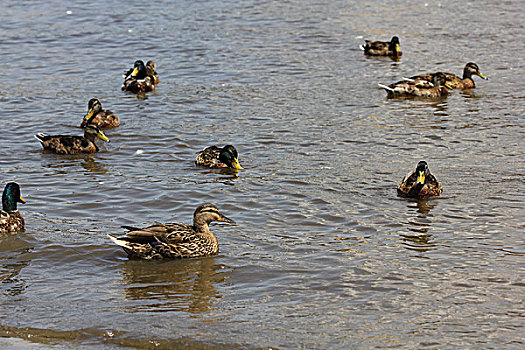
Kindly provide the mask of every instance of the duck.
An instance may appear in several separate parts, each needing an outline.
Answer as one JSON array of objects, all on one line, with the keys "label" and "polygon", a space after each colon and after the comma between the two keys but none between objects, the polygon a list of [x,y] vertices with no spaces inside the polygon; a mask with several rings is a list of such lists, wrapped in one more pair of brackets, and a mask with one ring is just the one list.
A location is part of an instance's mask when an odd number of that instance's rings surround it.
[{"label": "duck", "polygon": [[390,42],[377,41],[373,41],[365,40],[365,46],[361,45],[361,49],[364,50],[364,55],[375,56],[387,56],[398,57],[402,55],[402,51],[400,51],[400,45],[398,36],[393,36]]},{"label": "duck", "polygon": [[206,203],[198,206],[195,211],[193,217],[193,225],[182,223],[176,223],[158,224],[142,228],[122,226],[129,231],[123,236],[119,237],[109,234],[108,237],[117,245],[122,247],[127,254],[129,258],[135,258],[147,260],[171,258],[194,258],[215,255],[219,252],[219,246],[217,238],[209,229],[209,224],[214,221],[218,221],[233,224],[236,222],[220,213],[216,206],[210,203]]},{"label": "duck", "polygon": [[[124,75],[125,80],[121,88],[124,91],[129,91],[135,93],[146,92],[150,92],[154,90],[155,86],[155,70],[156,66],[152,60],[153,65],[150,64],[148,69],[142,60],[138,60],[134,63],[134,67],[126,72]],[[153,75],[148,74],[148,71],[153,73]]]},{"label": "duck", "polygon": [[[479,67],[476,63],[472,62],[468,62],[465,66],[463,72],[463,79],[452,73],[442,73],[445,75],[448,85],[453,89],[471,89],[476,87],[475,83],[472,77],[476,75],[485,80],[489,80],[480,71]],[[434,73],[427,73],[414,76],[407,79],[408,80],[429,80]]]},{"label": "duck", "polygon": [[153,81],[154,85],[158,85],[160,81],[158,75],[158,74],[156,71],[156,65],[154,61],[150,60],[146,62],[146,71],[149,76],[153,77]]},{"label": "duck", "polygon": [[37,140],[40,141],[44,149],[58,154],[70,154],[93,153],[98,152],[99,148],[95,143],[95,137],[107,142],[110,142],[98,125],[94,124],[88,123],[84,129],[84,136],[55,135],[51,136],[41,133],[34,135]]},{"label": "duck", "polygon": [[210,146],[206,148],[202,151],[198,152],[195,162],[196,165],[211,168],[224,168],[239,169],[243,169],[238,160],[238,153],[235,147],[231,145],[227,145],[221,148],[214,146]]},{"label": "duck", "polygon": [[414,97],[433,98],[447,96],[450,88],[444,74],[439,72],[432,75],[430,81],[426,80],[403,80],[392,84],[388,86],[381,84],[377,84],[382,88],[386,90],[388,97]]},{"label": "duck", "polygon": [[100,101],[96,98],[91,98],[88,103],[88,112],[84,117],[80,125],[83,129],[86,126],[88,121],[91,120],[90,122],[97,125],[101,128],[114,128],[119,126],[120,124],[119,118],[110,110],[104,110]]},{"label": "duck", "polygon": [[20,186],[15,182],[8,182],[5,187],[2,196],[2,209],[0,212],[0,233],[18,232],[23,231],[25,227],[25,223],[24,219],[17,208],[17,203],[21,203],[25,204],[27,202],[21,197]]},{"label": "duck", "polygon": [[397,192],[398,196],[406,198],[416,198],[420,199],[435,196],[441,195],[442,191],[442,187],[434,175],[430,171],[426,161],[420,161],[417,165],[416,169],[408,173],[399,184],[397,188]]}]

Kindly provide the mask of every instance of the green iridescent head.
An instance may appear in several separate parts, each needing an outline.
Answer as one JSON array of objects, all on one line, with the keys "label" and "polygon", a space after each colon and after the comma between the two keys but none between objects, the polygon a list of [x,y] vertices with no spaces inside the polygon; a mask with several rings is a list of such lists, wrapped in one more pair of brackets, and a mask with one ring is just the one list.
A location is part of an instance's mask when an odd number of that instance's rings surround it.
[{"label": "green iridescent head", "polygon": [[15,182],[11,182],[6,184],[2,197],[2,207],[4,211],[9,212],[17,210],[17,202],[23,203],[27,202],[21,197],[20,189],[19,185]]}]

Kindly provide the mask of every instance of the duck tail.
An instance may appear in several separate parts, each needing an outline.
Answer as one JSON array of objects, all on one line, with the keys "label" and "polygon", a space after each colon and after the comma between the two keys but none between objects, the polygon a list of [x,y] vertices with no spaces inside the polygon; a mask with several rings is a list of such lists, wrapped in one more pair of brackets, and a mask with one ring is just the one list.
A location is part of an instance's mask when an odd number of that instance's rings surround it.
[{"label": "duck tail", "polygon": [[129,250],[129,245],[128,247],[129,242],[126,241],[118,238],[115,236],[109,234],[107,235],[115,244],[124,248],[128,248]]},{"label": "duck tail", "polygon": [[395,90],[390,87],[383,84],[380,84],[379,82],[378,86],[388,91],[393,92],[395,92],[393,91]]},{"label": "duck tail", "polygon": [[359,48],[363,51],[365,51],[365,46],[363,45],[359,45]]},{"label": "duck tail", "polygon": [[44,133],[39,133],[33,136],[42,143],[43,143],[47,135]]}]

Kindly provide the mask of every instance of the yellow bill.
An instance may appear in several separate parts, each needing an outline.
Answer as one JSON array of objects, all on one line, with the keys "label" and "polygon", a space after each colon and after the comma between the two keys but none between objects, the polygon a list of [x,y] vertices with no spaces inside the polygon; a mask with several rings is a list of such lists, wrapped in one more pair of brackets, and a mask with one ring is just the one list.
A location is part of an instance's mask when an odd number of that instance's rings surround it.
[{"label": "yellow bill", "polygon": [[424,184],[425,182],[425,175],[424,171],[420,171],[418,176],[417,179],[417,183]]},{"label": "yellow bill", "polygon": [[134,67],[133,72],[132,70],[131,76],[136,76],[138,74],[139,70],[137,67]]},{"label": "yellow bill", "polygon": [[110,141],[100,129],[97,134],[98,138],[99,138],[104,141],[106,142],[110,142]]},{"label": "yellow bill", "polygon": [[22,203],[26,203],[26,202],[20,195],[19,201]]},{"label": "yellow bill", "polygon": [[235,169],[243,169],[243,168],[240,164],[237,158],[236,157],[232,163],[232,165],[233,165]]}]

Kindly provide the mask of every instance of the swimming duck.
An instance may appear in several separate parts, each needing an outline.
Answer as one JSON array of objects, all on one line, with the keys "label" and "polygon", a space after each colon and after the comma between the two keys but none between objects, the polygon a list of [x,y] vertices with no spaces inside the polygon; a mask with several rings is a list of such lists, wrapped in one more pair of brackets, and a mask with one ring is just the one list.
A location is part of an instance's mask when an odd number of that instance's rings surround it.
[{"label": "swimming duck", "polygon": [[[134,93],[145,92],[149,92],[154,90],[155,86],[155,70],[156,66],[153,61],[148,61],[152,63],[150,63],[149,68],[145,66],[143,61],[138,60],[134,63],[134,67],[124,74],[125,80],[121,88],[121,89],[125,91],[129,91]],[[153,71],[153,75],[149,74]]]},{"label": "swimming duck", "polygon": [[21,196],[20,192],[20,188],[18,184],[14,182],[9,182],[5,187],[2,196],[2,209],[0,212],[0,233],[15,232],[24,230],[25,224],[24,220],[17,208],[17,202],[22,203],[27,203]]},{"label": "swimming duck", "polygon": [[374,41],[365,40],[365,45],[360,47],[364,50],[364,55],[377,56],[390,56],[397,57],[402,55],[399,45],[399,39],[397,36],[393,36],[390,42]]},{"label": "swimming duck", "polygon": [[[470,89],[476,87],[472,78],[475,74],[483,79],[488,80],[480,71],[479,67],[476,63],[470,62],[465,65],[463,73],[463,78],[451,73],[442,73],[445,75],[448,85],[453,89]],[[432,73],[423,74],[414,76],[409,78],[409,80],[427,80],[431,79]]]},{"label": "swimming duck", "polygon": [[217,238],[210,232],[209,225],[211,221],[218,221],[235,224],[235,221],[226,217],[212,204],[206,203],[197,207],[194,213],[193,220],[193,225],[178,223],[157,224],[143,228],[139,228],[124,226],[123,227],[129,230],[123,237],[117,237],[112,235],[108,235],[113,242],[123,248],[130,258],[137,258],[149,260],[153,259],[172,258],[193,258],[218,254],[219,247]]},{"label": "swimming duck", "polygon": [[198,153],[195,162],[196,165],[203,166],[210,168],[222,168],[243,169],[239,163],[238,159],[238,155],[237,151],[235,147],[231,145],[227,145],[222,148],[218,148],[217,146],[211,146]]},{"label": "swimming duck", "polygon": [[397,192],[398,196],[408,198],[423,198],[431,196],[439,196],[442,192],[442,187],[435,177],[430,171],[426,162],[421,160],[417,165],[416,169],[408,173],[397,187]]},{"label": "swimming duck", "polygon": [[78,136],[60,135],[50,136],[43,133],[40,133],[34,136],[41,142],[44,149],[59,154],[69,154],[92,153],[96,153],[99,149],[95,142],[95,138],[97,137],[109,143],[109,140],[97,125],[88,123],[88,124],[84,129],[84,136]]},{"label": "swimming duck", "polygon": [[153,77],[153,81],[154,85],[158,85],[160,81],[158,75],[158,74],[156,71],[156,65],[154,61],[150,60],[146,63],[146,71],[149,76]]},{"label": "swimming duck", "polygon": [[83,129],[86,126],[88,121],[91,120],[90,122],[97,125],[102,128],[111,128],[118,127],[120,124],[119,118],[110,110],[103,110],[101,103],[98,99],[94,98],[88,102],[88,112],[84,117],[80,125]]},{"label": "swimming duck", "polygon": [[379,86],[387,91],[388,97],[415,97],[434,98],[448,95],[448,90],[450,87],[446,81],[446,77],[443,73],[439,72],[432,75],[430,81],[424,80],[405,80],[386,86],[382,84],[378,84]]}]

